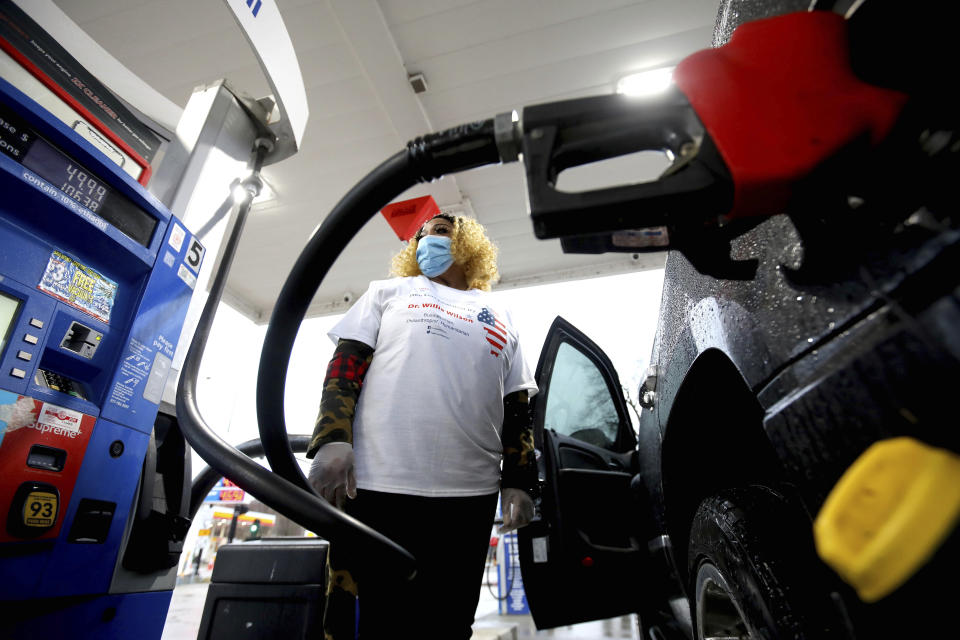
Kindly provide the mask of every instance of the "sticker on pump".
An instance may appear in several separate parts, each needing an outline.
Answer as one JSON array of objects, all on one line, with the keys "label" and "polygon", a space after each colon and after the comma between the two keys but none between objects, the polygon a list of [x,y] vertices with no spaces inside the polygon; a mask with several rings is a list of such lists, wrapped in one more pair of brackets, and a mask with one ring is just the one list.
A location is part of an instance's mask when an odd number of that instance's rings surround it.
[{"label": "sticker on pump", "polygon": [[52,432],[57,435],[65,435],[72,438],[80,434],[81,430],[81,425],[84,415],[80,412],[72,410],[49,403],[43,403],[35,428],[43,432]]},{"label": "sticker on pump", "polygon": [[54,493],[42,489],[33,491],[28,494],[24,503],[22,513],[23,525],[27,527],[47,529],[53,526],[58,512],[58,496]]},{"label": "sticker on pump", "polygon": [[181,264],[178,270],[177,276],[191,289],[195,287],[197,282],[197,278],[182,264]]},{"label": "sticker on pump", "polygon": [[168,243],[175,251],[179,253],[182,247],[186,234],[185,229],[178,224],[174,223]]},{"label": "sticker on pump", "polygon": [[199,270],[206,250],[195,236],[191,241],[187,254],[184,259],[184,263],[194,271],[192,272],[199,274]]},{"label": "sticker on pump", "polygon": [[53,251],[37,288],[66,303],[89,314],[105,323],[109,323],[112,309],[119,288],[116,282],[104,276],[94,269],[59,251]]}]

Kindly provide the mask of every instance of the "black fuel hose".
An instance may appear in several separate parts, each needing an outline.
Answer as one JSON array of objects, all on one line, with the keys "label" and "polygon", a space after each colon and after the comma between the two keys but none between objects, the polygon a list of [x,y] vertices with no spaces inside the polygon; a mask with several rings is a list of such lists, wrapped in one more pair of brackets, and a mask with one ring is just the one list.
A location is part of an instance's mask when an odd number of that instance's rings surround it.
[{"label": "black fuel hose", "polygon": [[[364,178],[343,197],[314,233],[294,265],[277,299],[265,337],[260,363],[257,388],[257,415],[264,452],[273,470],[303,491],[312,491],[289,447],[285,422],[284,397],[289,360],[298,331],[311,301],[330,268],[349,242],[380,209],[411,186],[421,182],[428,182],[447,174],[500,162],[504,139],[514,135],[512,129],[505,137],[502,115],[496,118],[461,126],[411,141],[404,150],[389,158]],[[313,531],[335,544],[339,541],[331,533],[339,527],[339,522],[331,522]]]},{"label": "black fuel hose", "polygon": [[[194,478],[191,484],[191,498],[187,517],[192,521],[206,497],[223,475],[214,468],[206,466]],[[236,445],[238,451],[251,458],[263,457],[263,448],[260,438],[255,438]],[[310,435],[290,435],[290,444],[293,451],[301,453],[307,451],[311,439]]]},{"label": "black fuel hose", "polygon": [[177,416],[185,437],[193,448],[213,469],[281,514],[343,548],[345,552],[409,577],[415,573],[415,561],[411,555],[394,542],[360,522],[338,511],[312,491],[293,484],[267,469],[220,438],[205,422],[199,410],[196,391],[200,363],[248,213],[253,194],[259,190],[259,171],[270,146],[267,141],[258,141],[251,177],[244,181],[244,186],[251,191],[239,207],[236,221],[225,244],[220,266],[215,275],[183,366],[176,397]]}]

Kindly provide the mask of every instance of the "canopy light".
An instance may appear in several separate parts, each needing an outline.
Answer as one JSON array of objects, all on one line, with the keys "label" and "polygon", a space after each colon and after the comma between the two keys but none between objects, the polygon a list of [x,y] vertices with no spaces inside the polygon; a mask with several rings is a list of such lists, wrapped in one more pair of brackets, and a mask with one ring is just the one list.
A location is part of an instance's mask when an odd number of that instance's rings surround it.
[{"label": "canopy light", "polygon": [[[276,199],[277,194],[273,188],[260,176],[256,180],[259,184],[259,193],[254,196],[256,185],[252,184],[250,185],[244,184],[251,180],[249,173],[242,181],[236,179],[231,187],[232,198],[235,204],[239,204],[253,195],[252,206]],[[254,191],[249,190],[253,187]]]},{"label": "canopy light", "polygon": [[655,94],[666,90],[672,82],[673,67],[665,67],[639,72],[622,77],[617,83],[616,93],[632,96],[643,96]]},{"label": "canopy light", "polygon": [[243,184],[236,180],[231,189],[231,192],[234,203],[238,205],[242,203],[251,197],[250,193]]}]

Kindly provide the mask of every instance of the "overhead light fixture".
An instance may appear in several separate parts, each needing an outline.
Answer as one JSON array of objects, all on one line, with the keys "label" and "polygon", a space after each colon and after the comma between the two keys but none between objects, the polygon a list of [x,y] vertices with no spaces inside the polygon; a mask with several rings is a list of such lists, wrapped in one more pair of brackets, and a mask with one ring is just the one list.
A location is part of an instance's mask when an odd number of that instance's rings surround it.
[{"label": "overhead light fixture", "polygon": [[663,67],[635,73],[622,77],[617,83],[616,91],[621,94],[632,96],[647,96],[665,91],[671,84],[674,67]]},{"label": "overhead light fixture", "polygon": [[[260,175],[257,180],[260,186],[259,193],[252,199],[251,206],[261,204],[275,199],[277,194],[270,184]],[[249,173],[243,180],[236,179],[231,187],[232,198],[235,204],[239,204],[250,197],[251,193],[243,183],[251,178]]]},{"label": "overhead light fixture", "polygon": [[241,204],[250,198],[250,193],[240,180],[235,180],[231,188],[232,197],[234,204],[239,205]]}]

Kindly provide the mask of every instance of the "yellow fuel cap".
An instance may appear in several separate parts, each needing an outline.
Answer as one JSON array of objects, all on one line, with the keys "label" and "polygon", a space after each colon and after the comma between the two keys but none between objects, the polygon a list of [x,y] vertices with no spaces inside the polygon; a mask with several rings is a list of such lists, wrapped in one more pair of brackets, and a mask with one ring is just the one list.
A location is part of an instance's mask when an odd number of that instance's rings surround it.
[{"label": "yellow fuel cap", "polygon": [[855,589],[864,602],[874,602],[893,592],[925,563],[952,530],[960,513],[960,456],[944,449],[935,448],[908,437],[900,437],[874,443],[849,467],[829,494],[814,523],[814,533],[817,551],[821,558]]}]

